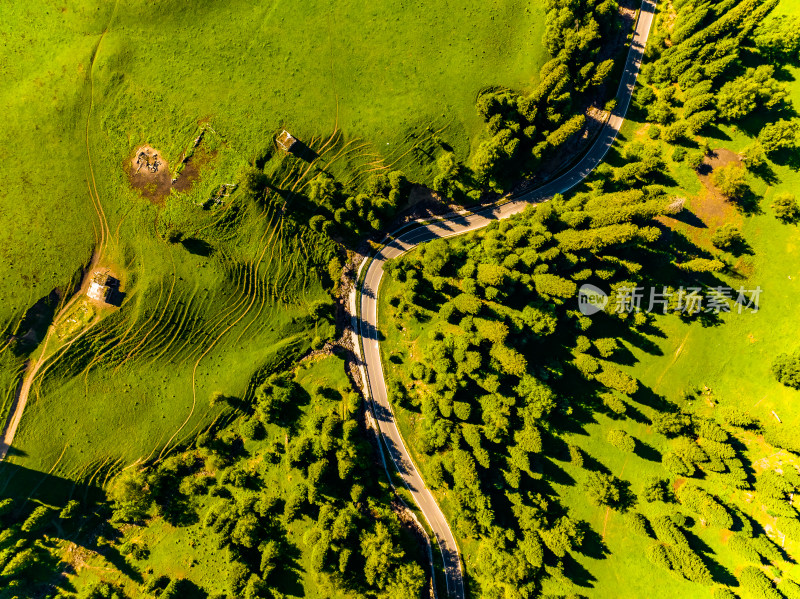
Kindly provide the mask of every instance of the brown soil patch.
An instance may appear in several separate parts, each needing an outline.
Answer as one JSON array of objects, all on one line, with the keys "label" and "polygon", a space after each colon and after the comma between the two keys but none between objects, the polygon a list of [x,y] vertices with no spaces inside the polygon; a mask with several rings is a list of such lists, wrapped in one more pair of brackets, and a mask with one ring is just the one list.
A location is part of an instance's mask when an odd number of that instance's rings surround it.
[{"label": "brown soil patch", "polygon": [[412,185],[408,201],[408,207],[414,206],[423,202],[442,202],[441,198],[433,191],[425,186],[421,185]]},{"label": "brown soil patch", "polygon": [[676,492],[685,484],[686,484],[687,480],[686,478],[678,478],[674,481],[673,486],[673,491]]},{"label": "brown soil patch", "polygon": [[693,211],[706,225],[711,232],[724,223],[736,220],[738,215],[736,207],[711,183],[711,177],[714,171],[730,163],[741,164],[741,159],[737,154],[727,149],[718,149],[705,157],[701,166],[698,170],[698,177],[704,188],[698,200],[691,202]]},{"label": "brown soil patch", "polygon": [[703,163],[708,165],[713,169],[724,166],[731,162],[738,164],[741,164],[741,160],[740,156],[731,150],[721,148],[711,152],[711,154],[705,157]]},{"label": "brown soil patch", "polygon": [[717,190],[711,181],[712,172],[732,162],[738,164],[742,162],[738,154],[726,149],[718,149],[705,157],[697,175],[703,187],[697,197],[687,199],[683,212],[675,217],[665,216],[656,219],[671,229],[684,234],[693,242],[699,246],[708,249],[713,249],[710,240],[715,230],[723,224],[728,223],[739,225],[742,219],[735,204]]},{"label": "brown soil patch", "polygon": [[126,162],[126,168],[131,186],[136,189],[147,199],[156,204],[161,204],[172,186],[168,163],[159,151],[149,146],[141,146],[134,153],[130,160]]},{"label": "brown soil patch", "polygon": [[180,170],[180,174],[173,180],[171,176],[168,162],[158,150],[146,145],[138,148],[129,161],[126,160],[125,167],[131,186],[139,191],[141,195],[156,205],[161,205],[172,189],[181,192],[189,191],[195,182],[200,179],[201,170],[204,165],[215,158],[217,150],[209,152],[199,145],[203,137],[202,133],[195,141],[193,148],[194,153],[187,158],[182,157],[179,166],[174,170]]},{"label": "brown soil patch", "polygon": [[190,190],[195,181],[199,180],[201,168],[215,157],[216,151],[209,152],[201,148],[186,160],[185,165],[176,179],[172,184],[172,188],[180,192],[184,192]]}]

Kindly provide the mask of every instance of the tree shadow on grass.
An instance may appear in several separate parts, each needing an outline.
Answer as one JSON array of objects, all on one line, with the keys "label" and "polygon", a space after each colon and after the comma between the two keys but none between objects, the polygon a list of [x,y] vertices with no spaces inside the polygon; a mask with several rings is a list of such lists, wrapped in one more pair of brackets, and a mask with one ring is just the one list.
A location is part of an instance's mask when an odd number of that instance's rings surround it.
[{"label": "tree shadow on grass", "polygon": [[100,552],[106,559],[109,562],[121,572],[137,583],[142,583],[143,579],[139,571],[127,561],[115,546],[106,546]]},{"label": "tree shadow on grass", "polygon": [[661,463],[662,456],[660,452],[649,444],[639,439],[636,439],[636,446],[634,452],[637,456],[643,459],[654,462]]},{"label": "tree shadow on grass", "polygon": [[315,161],[319,156],[317,152],[300,140],[295,140],[288,151],[289,153],[306,162],[311,163]]},{"label": "tree shadow on grass", "polygon": [[781,166],[785,166],[794,171],[800,170],[800,149],[794,148],[789,149],[784,149],[771,153],[769,156],[772,161]]},{"label": "tree shadow on grass", "polygon": [[738,580],[729,570],[709,556],[716,554],[707,544],[690,530],[683,528],[681,529],[687,540],[690,547],[707,566],[715,582],[730,586],[738,586]]},{"label": "tree shadow on grass", "polygon": [[712,125],[708,125],[702,128],[701,134],[716,140],[727,141],[731,141],[731,137],[719,127]]},{"label": "tree shadow on grass", "polygon": [[660,412],[671,412],[674,408],[674,404],[668,400],[663,396],[656,393],[649,387],[640,384],[638,390],[631,398],[631,399],[637,403],[651,408]]},{"label": "tree shadow on grass", "polygon": [[624,416],[636,422],[641,424],[648,425],[652,424],[651,420],[642,412],[637,408],[630,403],[626,401],[626,408]]},{"label": "tree shadow on grass", "polygon": [[739,257],[743,255],[754,255],[754,251],[752,247],[746,240],[742,239],[738,239],[731,242],[730,247],[726,250],[735,257]]},{"label": "tree shadow on grass", "polygon": [[779,181],[777,175],[767,162],[760,165],[749,167],[749,171],[769,185],[776,185]]},{"label": "tree shadow on grass", "polygon": [[607,467],[585,451],[581,450],[583,457],[583,468],[588,471],[599,472],[607,474],[611,474],[611,471]]},{"label": "tree shadow on grass", "polygon": [[666,217],[688,225],[692,227],[705,229],[707,226],[704,221],[692,212],[686,209],[683,209],[676,214],[667,215]]},{"label": "tree shadow on grass", "polygon": [[[97,505],[95,501],[105,501],[106,495],[101,487],[82,483],[29,469],[19,465],[3,462],[0,466],[0,499],[13,498],[20,505],[31,500],[39,500],[47,504],[60,508],[65,506],[68,501],[76,497],[85,497],[84,505]],[[107,507],[95,512],[84,508],[80,527],[77,523],[67,525],[62,522],[55,528],[59,533],[50,539],[60,538],[101,554],[121,572],[136,582],[142,582],[141,576],[137,569],[129,563],[114,545],[108,543],[121,540],[121,534],[118,529],[106,523],[110,512]],[[64,567],[54,565],[47,571],[58,572]],[[106,542],[100,543],[101,536],[105,537]],[[95,480],[104,480],[99,475]]]},{"label": "tree shadow on grass", "polygon": [[760,198],[748,187],[736,196],[728,199],[733,204],[745,215],[750,216],[763,214],[760,204]]},{"label": "tree shadow on grass", "polygon": [[543,458],[538,460],[541,467],[541,473],[547,481],[564,486],[576,486],[576,481],[568,473],[549,459]]},{"label": "tree shadow on grass", "polygon": [[207,592],[201,588],[195,583],[187,579],[183,579],[176,582],[177,592],[177,597],[184,599],[205,599],[209,596]]},{"label": "tree shadow on grass", "polygon": [[213,252],[213,246],[207,242],[203,240],[195,238],[189,238],[181,240],[181,243],[187,251],[195,255],[206,257],[210,256]]},{"label": "tree shadow on grass", "polygon": [[547,456],[564,461],[569,461],[569,445],[562,437],[551,433],[545,430],[542,435],[543,447],[542,453]]},{"label": "tree shadow on grass", "polygon": [[591,527],[586,522],[581,522],[580,526],[584,535],[584,539],[580,551],[584,555],[597,560],[604,559],[611,553],[600,534]]},{"label": "tree shadow on grass", "polygon": [[736,451],[736,456],[747,476],[746,483],[751,484],[755,482],[755,472],[750,461],[747,457],[748,448],[743,442],[733,435],[730,435],[727,444]]},{"label": "tree shadow on grass", "polygon": [[567,553],[561,560],[564,575],[576,585],[585,588],[593,588],[593,584],[597,579],[581,564],[574,559],[571,554]]},{"label": "tree shadow on grass", "polygon": [[269,580],[276,580],[276,589],[288,596],[301,597],[305,595],[304,588],[302,582],[303,571],[300,565],[301,552],[296,546],[288,542],[282,542],[280,545],[280,555],[281,561],[276,572],[275,571]]}]

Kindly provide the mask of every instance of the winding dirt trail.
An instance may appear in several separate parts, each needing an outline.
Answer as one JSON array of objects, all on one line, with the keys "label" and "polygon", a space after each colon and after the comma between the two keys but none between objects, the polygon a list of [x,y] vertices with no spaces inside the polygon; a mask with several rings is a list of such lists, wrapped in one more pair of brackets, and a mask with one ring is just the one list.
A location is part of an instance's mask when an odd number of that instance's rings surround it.
[{"label": "winding dirt trail", "polygon": [[[99,233],[95,227],[95,247],[90,261],[84,272],[80,286],[70,299],[59,309],[47,331],[37,358],[33,362],[29,361],[24,373],[11,409],[11,414],[3,430],[3,434],[0,440],[0,462],[5,459],[13,442],[29,398],[30,392],[38,373],[51,356],[48,356],[48,349],[58,326],[76,303],[85,295],[91,275],[99,265],[105,253],[110,234],[110,230],[97,187],[92,160],[90,140],[90,122],[94,104],[94,90],[93,69],[98,52],[108,30],[107,26],[102,33],[92,53],[88,71],[89,81],[89,105],[86,119],[85,142],[88,169],[87,188],[90,200],[99,224]],[[57,349],[66,349],[81,337],[101,318],[97,315],[83,330],[70,340],[67,346]]]},{"label": "winding dirt trail", "polygon": [[[33,362],[29,361],[24,373],[11,409],[11,415],[6,424],[0,443],[0,461],[4,460],[14,439],[29,397],[30,391],[38,373],[50,357],[47,353],[48,347],[58,325],[64,317],[80,298],[84,295],[90,273],[92,272],[98,261],[98,256],[95,252],[81,286],[69,301],[65,303],[55,316],[52,324],[49,328],[41,345],[41,350],[37,359]],[[91,322],[78,335],[71,339],[64,349],[76,341],[96,323],[98,319],[96,318]]]}]

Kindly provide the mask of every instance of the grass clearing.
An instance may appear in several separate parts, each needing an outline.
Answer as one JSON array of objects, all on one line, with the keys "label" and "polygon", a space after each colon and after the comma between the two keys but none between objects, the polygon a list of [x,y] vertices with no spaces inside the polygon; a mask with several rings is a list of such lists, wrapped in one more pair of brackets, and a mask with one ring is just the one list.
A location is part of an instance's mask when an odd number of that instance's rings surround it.
[{"label": "grass clearing", "polygon": [[[11,1],[0,8],[0,33],[8,43],[0,59],[8,84],[1,93],[9,124],[0,135],[0,174],[6,182],[4,212],[0,325],[12,332],[28,308],[57,288],[64,302],[93,254],[123,279],[124,304],[87,329],[91,316],[77,311],[59,327],[64,338],[81,335],[70,347],[48,347],[51,356],[37,375],[10,461],[27,469],[86,479],[100,466],[114,470],[139,460],[157,458],[166,447],[190,438],[219,415],[207,402],[213,392],[245,397],[251,376],[303,353],[315,337],[328,338],[334,329],[310,315],[315,305],[330,301],[322,279],[335,247],[294,220],[298,198],[312,174],[309,162],[274,152],[273,137],[284,126],[309,148],[315,164],[356,186],[372,172],[401,168],[420,182],[429,178],[431,139],[441,139],[465,159],[484,126],[473,105],[479,89],[493,85],[528,89],[543,60],[543,7],[514,0],[497,0],[478,8],[468,4],[409,6],[384,0],[366,10],[355,2],[257,5],[241,1],[197,7],[171,1],[154,6],[124,0],[113,5],[77,0],[45,9]],[[136,148],[155,147],[174,177],[183,158],[192,156],[171,193],[156,204],[130,186],[128,171]],[[242,167],[255,162],[274,181],[273,207],[256,205],[237,192],[224,196],[225,185],[237,183]],[[0,415],[5,418],[24,358],[7,355]],[[170,245],[162,240],[172,227],[189,232],[183,243]]]}]

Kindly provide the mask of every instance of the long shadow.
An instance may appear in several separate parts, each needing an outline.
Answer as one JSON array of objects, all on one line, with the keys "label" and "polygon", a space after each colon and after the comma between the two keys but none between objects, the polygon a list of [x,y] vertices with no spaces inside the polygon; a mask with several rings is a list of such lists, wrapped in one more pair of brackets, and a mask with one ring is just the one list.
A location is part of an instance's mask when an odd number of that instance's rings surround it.
[{"label": "long shadow", "polygon": [[625,416],[638,423],[648,425],[652,423],[650,419],[642,412],[637,408],[630,403],[626,401],[626,410],[624,416]]},{"label": "long shadow", "polygon": [[731,141],[732,138],[720,128],[712,124],[709,124],[704,127],[700,133],[714,139],[724,141]]},{"label": "long shadow", "polygon": [[[32,507],[31,500],[39,500],[48,505],[63,507],[70,499],[86,497],[87,499],[82,502],[84,506],[95,506],[104,501],[106,496],[102,488],[34,470],[15,464],[10,463],[6,460],[0,463],[0,499],[9,498],[16,500],[17,511],[11,513],[12,518],[25,517]],[[46,529],[51,538],[61,538],[101,554],[118,569],[137,583],[142,581],[141,575],[119,552],[115,547],[105,544],[100,546],[98,542],[102,534],[108,540],[113,540],[120,535],[115,529],[105,524],[109,514],[107,508],[89,510],[84,507],[82,518],[69,523],[59,522],[56,535],[50,534],[50,528]],[[52,571],[54,580],[60,580],[61,565],[53,566]],[[55,522],[57,511],[53,516]]]},{"label": "long shadow", "polygon": [[754,251],[752,247],[746,240],[742,239],[738,239],[731,242],[730,247],[726,250],[734,256],[738,257],[742,255],[754,255]]},{"label": "long shadow", "polygon": [[319,156],[316,151],[315,151],[300,140],[296,140],[288,151],[290,153],[300,159],[310,163],[317,159]]},{"label": "long shadow", "polygon": [[586,588],[593,588],[593,584],[597,579],[581,564],[574,559],[570,553],[566,553],[561,560],[564,575],[572,581],[575,585]]},{"label": "long shadow", "polygon": [[707,225],[694,213],[686,209],[683,209],[676,214],[667,215],[667,218],[670,218],[696,228],[707,228]]},{"label": "long shadow", "polygon": [[800,150],[794,148],[790,149],[784,149],[770,153],[770,159],[777,164],[782,166],[786,166],[794,170],[800,170]]},{"label": "long shadow", "polygon": [[53,290],[47,295],[35,302],[26,312],[17,328],[21,335],[11,338],[10,348],[15,355],[20,356],[33,352],[44,337],[52,321],[59,304],[60,296],[57,290]]},{"label": "long shadow", "polygon": [[650,461],[660,463],[662,458],[661,453],[656,449],[647,443],[637,438],[634,453],[641,458]]},{"label": "long shadow", "polygon": [[184,599],[205,599],[209,596],[207,592],[202,589],[193,582],[187,579],[182,579],[176,582],[177,597]]},{"label": "long shadow", "polygon": [[564,486],[574,486],[576,482],[569,474],[549,459],[542,459],[538,461],[541,464],[542,472],[546,480]]},{"label": "long shadow", "polygon": [[585,451],[583,451],[583,466],[585,470],[592,471],[601,472],[607,474],[611,474],[611,471],[607,467]]},{"label": "long shadow", "polygon": [[287,596],[296,597],[301,597],[305,595],[302,579],[303,573],[300,563],[301,553],[297,547],[287,541],[280,543],[280,555],[281,561],[277,570],[270,578],[270,580],[276,580],[276,588]]},{"label": "long shadow", "polygon": [[657,394],[650,388],[640,384],[638,390],[632,397],[633,400],[640,404],[651,408],[660,412],[670,412],[674,409],[674,405],[666,397]]},{"label": "long shadow", "polygon": [[691,549],[694,551],[707,566],[715,582],[730,586],[738,586],[738,580],[728,569],[710,557],[715,554],[714,550],[705,543],[702,539],[686,528],[680,528],[685,536]]},{"label": "long shadow", "polygon": [[195,255],[206,257],[210,256],[213,252],[213,246],[207,242],[203,240],[195,238],[189,238],[181,240],[181,243],[187,251]]},{"label": "long shadow", "polygon": [[597,560],[604,559],[611,553],[600,534],[586,523],[582,522],[583,542],[580,551],[582,554]]},{"label": "long shadow", "polygon": [[[796,564],[797,562],[783,547],[777,544],[769,538],[762,524],[742,512],[737,510],[739,518],[744,522],[746,519],[746,525],[751,531],[751,537],[764,537],[764,543],[768,543],[770,548],[775,554],[780,556],[780,559],[789,563]],[[764,561],[770,564],[770,560],[759,551]]]},{"label": "long shadow", "polygon": [[99,499],[104,496],[101,489],[94,487],[90,487],[72,480],[34,470],[21,465],[11,463],[8,458],[15,455],[25,455],[24,452],[14,451],[13,445],[7,457],[0,465],[0,497],[25,500],[36,499],[51,505],[61,505],[73,498],[82,496],[88,490],[89,497],[93,499]]},{"label": "long shadow", "polygon": [[561,461],[569,461],[569,447],[566,441],[562,437],[550,434],[546,432],[542,434],[543,448],[543,454],[547,456],[552,457]]},{"label": "long shadow", "polygon": [[[760,198],[748,187],[735,197],[729,199],[730,201],[738,207],[742,213],[749,216],[763,214],[760,204]],[[798,156],[798,166],[793,170],[798,170],[800,167],[800,153]]]},{"label": "long shadow", "polygon": [[748,455],[748,449],[746,445],[734,435],[730,435],[727,444],[734,449],[736,453],[736,457],[741,464],[743,469],[747,475],[746,482],[750,484],[754,483],[756,479],[754,470],[750,461],[746,456]]},{"label": "long shadow", "polygon": [[769,185],[776,185],[779,181],[777,175],[773,169],[765,162],[763,164],[749,168],[750,171]]},{"label": "long shadow", "polygon": [[141,573],[131,565],[119,551],[115,546],[106,546],[97,551],[102,555],[121,572],[136,582],[142,583],[143,579]]}]

